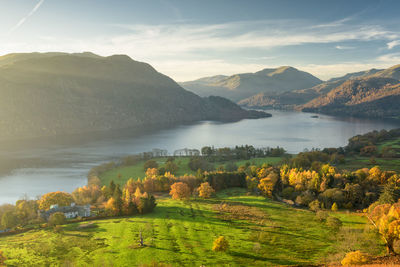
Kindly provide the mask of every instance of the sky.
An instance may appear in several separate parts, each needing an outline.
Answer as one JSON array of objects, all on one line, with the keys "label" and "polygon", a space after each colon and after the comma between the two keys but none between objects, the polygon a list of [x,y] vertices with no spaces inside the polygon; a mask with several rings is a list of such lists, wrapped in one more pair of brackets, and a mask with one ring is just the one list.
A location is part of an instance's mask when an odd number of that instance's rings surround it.
[{"label": "sky", "polygon": [[0,55],[21,52],[46,52],[50,51],[77,52],[89,51],[104,56],[116,54],[126,54],[135,60],[149,63],[159,71],[178,81],[186,81],[219,74],[230,75],[238,73],[253,72],[266,68],[285,66],[292,66],[311,73],[324,80],[351,72],[375,68],[386,68],[400,63],[400,1],[396,0],[345,0],[302,0],[270,0],[141,0],[0,0]]}]

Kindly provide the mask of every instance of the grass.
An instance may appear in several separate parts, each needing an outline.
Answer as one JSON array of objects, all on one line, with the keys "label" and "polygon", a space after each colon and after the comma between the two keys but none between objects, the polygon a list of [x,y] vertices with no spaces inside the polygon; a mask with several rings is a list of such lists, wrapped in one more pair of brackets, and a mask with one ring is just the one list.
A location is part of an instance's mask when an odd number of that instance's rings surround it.
[{"label": "grass", "polygon": [[[314,220],[314,213],[306,210],[297,209],[256,196],[246,196],[244,189],[231,189],[219,193],[216,198],[207,200],[195,199],[188,201],[177,201],[166,198],[158,200],[158,205],[153,213],[129,218],[115,218],[93,221],[92,227],[78,228],[82,223],[76,223],[63,226],[63,232],[57,233],[51,230],[37,230],[17,235],[0,238],[0,248],[9,259],[9,266],[30,266],[72,264],[76,266],[134,266],[156,262],[161,262],[175,266],[265,266],[314,264],[324,262],[329,255],[336,253],[341,241],[335,238],[335,233],[323,223]],[[364,217],[355,214],[338,212],[332,215],[340,218],[348,229],[359,238],[367,221]],[[215,252],[211,250],[213,242],[220,235],[226,236],[230,244],[230,249],[226,252]],[[143,234],[145,247],[138,247],[139,233]],[[221,202],[228,205],[222,207]]]},{"label": "grass", "polygon": [[[116,183],[122,185],[126,183],[126,181],[132,178],[136,179],[145,177],[144,164],[146,160],[143,160],[134,165],[130,166],[117,167],[100,175],[100,179],[103,185],[108,185],[112,180]],[[261,165],[265,163],[275,165],[282,161],[283,158],[279,157],[267,157],[265,158],[257,158],[246,160],[232,161],[238,166],[245,165],[247,161],[252,165]],[[179,169],[175,175],[180,176],[187,174],[196,174],[196,171],[192,171],[188,166],[190,158],[188,157],[177,157],[174,162],[178,165]],[[166,157],[162,157],[154,159],[158,164],[161,168],[164,165],[167,159]],[[228,162],[216,162],[218,163],[213,163],[215,168]]]}]

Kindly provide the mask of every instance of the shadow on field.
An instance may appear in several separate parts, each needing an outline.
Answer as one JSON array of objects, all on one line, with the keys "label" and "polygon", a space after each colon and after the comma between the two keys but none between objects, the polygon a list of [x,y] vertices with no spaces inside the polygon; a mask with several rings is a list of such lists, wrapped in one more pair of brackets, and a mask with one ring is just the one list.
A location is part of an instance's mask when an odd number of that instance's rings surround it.
[{"label": "shadow on field", "polygon": [[231,256],[244,258],[251,259],[260,261],[269,262],[278,265],[294,265],[299,263],[291,261],[285,260],[281,260],[272,258],[268,258],[260,256],[254,255],[236,251],[230,251],[228,252]]}]

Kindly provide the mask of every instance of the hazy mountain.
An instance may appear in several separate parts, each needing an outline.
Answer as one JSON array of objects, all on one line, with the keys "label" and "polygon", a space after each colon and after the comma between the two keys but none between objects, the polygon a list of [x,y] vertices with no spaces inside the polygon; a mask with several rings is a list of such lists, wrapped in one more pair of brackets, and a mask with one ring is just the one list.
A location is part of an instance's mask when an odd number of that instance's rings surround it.
[{"label": "hazy mountain", "polygon": [[298,105],[302,105],[323,94],[326,93],[340,85],[344,81],[336,81],[332,82],[325,82],[315,86],[311,88],[286,92],[278,94],[265,93],[261,93],[242,100],[237,103],[240,105],[245,106],[251,108],[269,108],[290,109],[294,109]]},{"label": "hazy mountain", "polygon": [[281,93],[298,89],[310,88],[311,87],[321,83],[322,81],[314,76],[306,72],[300,71],[292,67],[285,66],[274,69],[265,69],[255,73],[246,73],[229,76],[217,76],[202,78],[198,80],[187,82],[182,82],[181,84],[184,88],[202,96],[216,95],[228,98],[236,102],[260,93]]},{"label": "hazy mountain", "polygon": [[336,115],[357,116],[373,118],[400,118],[400,84],[399,80],[390,78],[378,77],[374,74],[374,75],[367,77],[355,79],[350,79],[331,91],[314,99],[301,107],[303,111],[324,113]]},{"label": "hazy mountain", "polygon": [[[248,107],[271,108],[293,109],[304,108],[300,105],[305,105],[304,107],[308,108],[317,105],[314,103],[320,103],[323,99],[327,98],[326,94],[342,85],[344,83],[349,80],[371,77],[396,78],[400,76],[399,66],[395,66],[385,70],[377,69],[372,69],[364,71],[349,73],[343,76],[330,79],[326,82],[317,85],[311,88],[286,92],[277,94],[265,93],[255,95],[243,100],[239,102],[240,105]],[[339,87],[338,91],[341,91]],[[310,104],[306,103],[310,102]]]},{"label": "hazy mountain", "polygon": [[340,81],[341,80],[343,81],[356,78],[364,77],[372,75],[381,71],[383,70],[381,69],[372,69],[364,71],[349,73],[343,76],[330,79],[328,82]]},{"label": "hazy mountain", "polygon": [[116,55],[108,57],[102,57],[89,53],[73,54],[57,53],[12,54],[0,57],[0,139],[6,139],[45,136],[108,130],[159,125],[168,125],[203,120],[235,120],[267,116],[269,114],[254,112],[249,112],[224,99],[214,98],[202,98],[181,88],[177,83],[168,77],[158,72],[148,64],[135,61],[125,55]]}]

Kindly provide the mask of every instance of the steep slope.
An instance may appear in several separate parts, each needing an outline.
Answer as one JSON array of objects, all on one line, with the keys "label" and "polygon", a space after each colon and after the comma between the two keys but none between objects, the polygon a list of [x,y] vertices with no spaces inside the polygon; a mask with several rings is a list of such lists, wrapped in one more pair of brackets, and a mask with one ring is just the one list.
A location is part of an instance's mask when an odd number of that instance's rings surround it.
[{"label": "steep slope", "polygon": [[108,57],[102,57],[89,53],[75,54],[55,53],[14,54],[0,58],[0,139],[25,138],[108,130],[157,125],[169,125],[200,120],[237,120],[245,118],[264,117],[268,114],[250,112],[243,110],[235,105],[219,106],[213,100],[205,99],[185,90],[170,78],[158,72],[148,64],[135,61],[125,55],[116,55]]},{"label": "steep slope", "polygon": [[300,89],[309,88],[321,83],[322,81],[310,74],[296,69],[294,68],[286,66],[274,69],[265,69],[255,73],[246,73],[229,76],[216,76],[204,78],[194,81],[180,83],[183,87],[195,93],[203,96],[216,95],[228,98],[236,102],[259,93],[280,93]]},{"label": "steep slope", "polygon": [[325,82],[315,86],[311,88],[286,92],[278,94],[271,94],[264,93],[258,94],[238,102],[239,105],[244,106],[250,108],[258,107],[259,108],[267,108],[290,109],[295,109],[299,105],[305,104],[313,99],[318,97],[325,93],[326,93],[340,85],[344,81],[336,81],[332,82]]},{"label": "steep slope", "polygon": [[[395,66],[386,70],[376,69],[372,69],[364,71],[349,73],[343,76],[331,79],[326,82],[317,85],[311,88],[286,92],[277,94],[266,93],[258,94],[238,102],[238,104],[248,107],[270,108],[293,109],[302,109],[301,105],[305,105],[306,103],[311,102],[319,97],[323,98],[325,94],[327,94],[332,90],[338,87],[348,80],[357,79],[368,77],[394,78],[397,79],[400,75],[399,66]],[[321,102],[320,98],[319,100],[315,100],[315,102]]]},{"label": "steep slope", "polygon": [[400,98],[400,83],[397,79],[378,77],[373,75],[368,77],[348,80],[341,85],[327,93],[309,102],[301,107],[302,111],[311,112],[318,112],[336,115],[346,115],[376,118],[400,118],[400,105],[398,105]]}]

